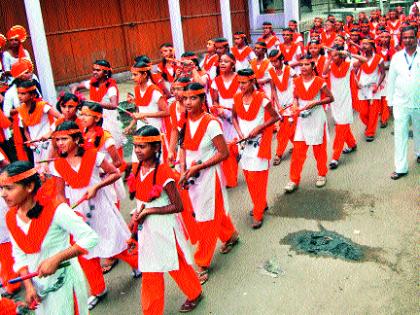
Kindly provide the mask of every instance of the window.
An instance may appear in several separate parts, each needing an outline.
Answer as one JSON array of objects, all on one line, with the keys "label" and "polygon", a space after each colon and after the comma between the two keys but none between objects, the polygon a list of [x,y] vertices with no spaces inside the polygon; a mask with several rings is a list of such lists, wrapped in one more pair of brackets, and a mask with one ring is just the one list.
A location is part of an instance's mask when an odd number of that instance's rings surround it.
[{"label": "window", "polygon": [[268,14],[272,13],[283,12],[284,8],[283,0],[259,0],[260,9],[260,13],[263,14]]}]

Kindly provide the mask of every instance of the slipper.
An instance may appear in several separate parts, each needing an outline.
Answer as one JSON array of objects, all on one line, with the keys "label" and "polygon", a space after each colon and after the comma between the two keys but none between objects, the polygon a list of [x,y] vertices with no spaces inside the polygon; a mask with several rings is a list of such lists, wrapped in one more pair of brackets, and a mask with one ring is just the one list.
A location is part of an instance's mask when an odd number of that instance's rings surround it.
[{"label": "slipper", "polygon": [[254,229],[258,229],[262,227],[261,226],[263,225],[263,220],[259,221],[254,221],[252,225],[253,230]]},{"label": "slipper", "polygon": [[230,252],[234,246],[238,244],[239,240],[239,234],[236,232],[234,232],[230,240],[223,244],[220,250],[221,255],[222,254],[226,254]]},{"label": "slipper", "polygon": [[196,299],[192,300],[186,300],[179,310],[180,313],[186,313],[191,311],[195,309],[201,301],[203,299],[203,295],[201,292],[200,294]]},{"label": "slipper", "polygon": [[91,310],[96,307],[97,304],[103,300],[106,296],[108,292],[107,288],[106,290],[105,288],[104,292],[99,295],[94,295],[89,297],[88,300],[88,309]]},{"label": "slipper", "polygon": [[279,156],[276,155],[273,161],[273,165],[276,166],[280,165],[282,158],[283,157]]},{"label": "slipper", "polygon": [[209,270],[207,269],[204,270],[199,272],[198,270],[196,273],[197,275],[201,285],[202,285],[208,281],[209,277]]},{"label": "slipper", "polygon": [[102,270],[102,273],[105,274],[109,273],[119,262],[119,261],[117,258],[116,261],[115,259],[111,265],[107,264],[103,264],[105,265],[101,266]]}]

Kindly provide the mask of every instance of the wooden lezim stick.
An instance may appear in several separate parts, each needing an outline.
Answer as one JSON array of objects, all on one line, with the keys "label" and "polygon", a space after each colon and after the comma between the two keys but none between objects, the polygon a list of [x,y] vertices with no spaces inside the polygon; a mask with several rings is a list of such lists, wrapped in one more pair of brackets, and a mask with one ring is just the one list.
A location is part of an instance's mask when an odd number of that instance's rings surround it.
[{"label": "wooden lezim stick", "polygon": [[[24,276],[19,277],[12,279],[7,282],[10,284],[15,284],[19,282],[33,278],[38,276],[40,274],[37,272],[33,272],[35,273],[30,273]],[[70,262],[68,261],[62,263],[58,266],[57,270],[62,268],[70,266]]]}]

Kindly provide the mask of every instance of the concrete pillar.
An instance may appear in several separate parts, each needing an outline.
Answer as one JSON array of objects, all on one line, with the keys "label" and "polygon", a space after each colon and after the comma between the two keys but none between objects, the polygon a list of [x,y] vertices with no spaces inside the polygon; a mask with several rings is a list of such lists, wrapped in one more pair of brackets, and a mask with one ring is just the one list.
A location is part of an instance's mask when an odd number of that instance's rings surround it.
[{"label": "concrete pillar", "polygon": [[222,23],[223,35],[228,41],[230,46],[234,45],[233,44],[233,40],[232,27],[231,17],[230,0],[220,0],[221,19]]},{"label": "concrete pillar", "polygon": [[53,105],[56,103],[57,96],[54,81],[52,68],[50,58],[47,41],[44,25],[41,8],[39,0],[24,0],[25,9],[33,48],[36,65],[44,99]]},{"label": "concrete pillar", "polygon": [[284,0],[284,6],[285,20],[284,22],[286,27],[288,24],[289,20],[295,20],[299,22],[300,18],[299,17],[299,1],[295,0]]},{"label": "concrete pillar", "polygon": [[168,0],[170,19],[171,28],[173,43],[175,50],[176,57],[179,58],[185,51],[183,33],[181,14],[180,5],[179,0]]}]

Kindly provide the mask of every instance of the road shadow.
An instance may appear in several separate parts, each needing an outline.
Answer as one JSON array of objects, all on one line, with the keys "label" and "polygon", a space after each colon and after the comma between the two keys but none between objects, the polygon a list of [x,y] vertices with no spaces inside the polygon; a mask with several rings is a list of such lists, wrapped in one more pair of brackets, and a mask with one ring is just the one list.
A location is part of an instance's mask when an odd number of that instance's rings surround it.
[{"label": "road shadow", "polygon": [[346,190],[323,189],[299,190],[291,194],[282,194],[278,196],[275,202],[270,208],[270,214],[281,217],[292,218],[300,218],[323,221],[335,221],[344,219],[348,211],[352,209],[365,207],[374,208],[375,204],[375,199],[373,195],[365,194],[356,195]]}]

